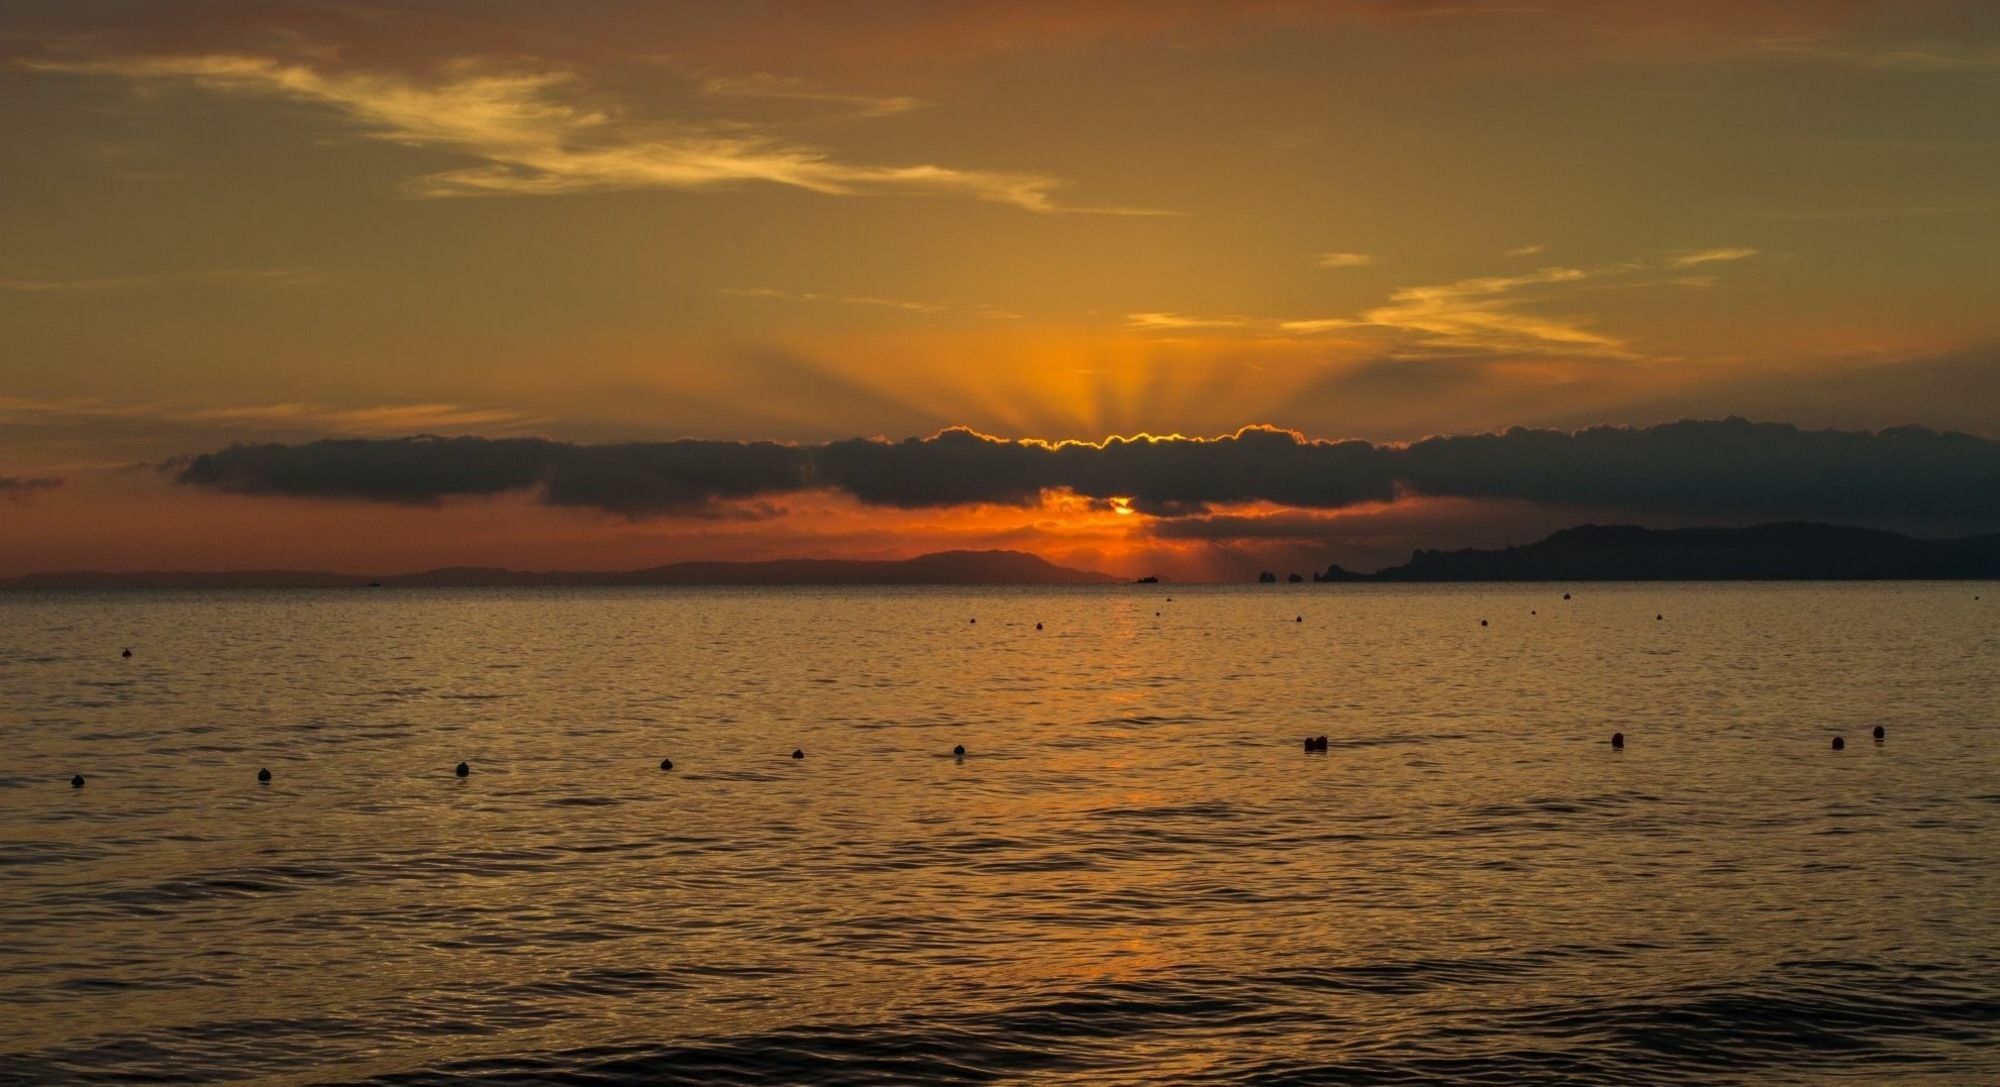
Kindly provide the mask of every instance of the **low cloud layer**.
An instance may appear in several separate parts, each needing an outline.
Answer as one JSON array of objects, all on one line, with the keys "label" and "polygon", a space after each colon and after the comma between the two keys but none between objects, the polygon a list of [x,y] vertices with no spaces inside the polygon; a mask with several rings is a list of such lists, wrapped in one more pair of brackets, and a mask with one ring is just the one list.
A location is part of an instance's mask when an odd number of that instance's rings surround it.
[{"label": "low cloud layer", "polygon": [[1877,431],[1810,430],[1731,418],[1635,428],[1596,427],[1575,431],[1512,429],[1504,433],[1434,437],[1406,444],[1314,440],[1274,427],[1251,427],[1220,438],[1113,438],[1101,443],[1010,441],[959,428],[898,442],[859,438],[816,445],[707,441],[581,445],[542,439],[420,438],[239,445],[173,462],[178,483],[237,493],[420,503],[533,489],[548,505],[591,508],[632,517],[702,513],[722,503],[816,489],[843,492],[868,505],[909,509],[981,504],[1032,506],[1051,490],[1125,502],[1158,517],[1196,516],[1218,507],[1260,502],[1303,509],[1338,509],[1411,495],[1523,501],[1548,506],[1614,508],[1659,515],[1983,522],[2000,516],[2000,441],[1910,426]]},{"label": "low cloud layer", "polygon": [[0,476],[0,500],[20,502],[25,502],[40,492],[53,489],[62,485],[64,481],[61,477],[30,477]]},{"label": "low cloud layer", "polygon": [[177,482],[241,494],[336,498],[430,505],[451,497],[489,496],[535,488],[546,505],[594,508],[633,517],[703,512],[719,502],[805,489],[808,449],[765,442],[688,441],[583,445],[532,438],[417,438],[324,440],[300,444],[240,444],[173,463]]}]

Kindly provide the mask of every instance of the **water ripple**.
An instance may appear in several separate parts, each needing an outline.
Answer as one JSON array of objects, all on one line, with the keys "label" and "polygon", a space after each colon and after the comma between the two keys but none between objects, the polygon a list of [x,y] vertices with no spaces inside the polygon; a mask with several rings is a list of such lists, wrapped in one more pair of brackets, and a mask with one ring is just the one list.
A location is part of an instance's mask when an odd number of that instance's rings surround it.
[{"label": "water ripple", "polygon": [[[511,1084],[1617,1084],[2000,1083],[2000,731],[1993,728],[2000,621],[1962,607],[1960,586],[1888,586],[1600,586],[1568,608],[1537,587],[1177,589],[1173,623],[1149,589],[11,594],[0,605],[0,1083]],[[1466,633],[1500,607],[1541,608],[1533,629]],[[1662,655],[1652,615],[1672,610],[1676,645]],[[1308,590],[1326,614],[1292,624]]]}]

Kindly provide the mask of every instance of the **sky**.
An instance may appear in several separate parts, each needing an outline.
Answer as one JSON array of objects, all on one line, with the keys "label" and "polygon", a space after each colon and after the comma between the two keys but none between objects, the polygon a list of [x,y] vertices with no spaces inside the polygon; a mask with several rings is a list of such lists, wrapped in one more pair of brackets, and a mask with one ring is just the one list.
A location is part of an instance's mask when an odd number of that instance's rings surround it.
[{"label": "sky", "polygon": [[68,569],[313,569],[393,573],[447,565],[621,570],[686,559],[905,556],[950,548],[1006,547],[1123,575],[1196,579],[1401,562],[1413,548],[1519,544],[1573,523],[1734,524],[1800,517],[1945,536],[2000,528],[2000,6],[1974,0],[1564,0],[735,3],[27,0],[0,8],[0,575]]}]

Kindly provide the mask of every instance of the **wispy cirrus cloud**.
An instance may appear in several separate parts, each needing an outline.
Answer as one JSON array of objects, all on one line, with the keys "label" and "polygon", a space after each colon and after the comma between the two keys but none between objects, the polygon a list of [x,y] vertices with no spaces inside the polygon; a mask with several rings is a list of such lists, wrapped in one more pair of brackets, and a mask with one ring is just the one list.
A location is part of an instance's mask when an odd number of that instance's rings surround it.
[{"label": "wispy cirrus cloud", "polygon": [[1314,318],[1286,320],[1276,322],[1276,328],[1282,332],[1301,335],[1312,335],[1339,330],[1366,327],[1370,323],[1364,320],[1345,318]]},{"label": "wispy cirrus cloud", "polygon": [[1721,280],[1711,273],[1681,274],[1684,269],[1749,259],[1759,253],[1752,247],[1730,247],[1680,253],[1662,259],[1634,260],[1586,268],[1552,266],[1515,274],[1471,277],[1438,284],[1395,288],[1384,302],[1350,315],[1272,319],[1232,315],[1216,317],[1164,312],[1127,314],[1127,328],[1139,331],[1235,330],[1271,336],[1309,337],[1338,332],[1385,339],[1391,351],[1444,351],[1610,358],[1639,357],[1627,339],[1596,328],[1586,316],[1548,314],[1535,308],[1560,295],[1595,289],[1635,289],[1659,286],[1714,287]]},{"label": "wispy cirrus cloud", "polygon": [[1553,267],[1519,275],[1478,277],[1437,285],[1409,287],[1393,291],[1387,303],[1362,312],[1361,320],[1369,325],[1416,334],[1426,346],[1503,352],[1549,350],[1572,354],[1627,354],[1625,341],[1590,329],[1578,319],[1545,316],[1525,311],[1517,302],[1523,288],[1575,282],[1589,277],[1589,273],[1575,268]]},{"label": "wispy cirrus cloud", "polygon": [[896,309],[916,313],[938,313],[947,308],[944,304],[883,297],[840,295],[817,292],[797,292],[765,287],[725,288],[720,293],[731,297],[809,302],[822,302]]},{"label": "wispy cirrus cloud", "polygon": [[738,76],[710,76],[701,82],[701,93],[713,97],[754,99],[822,105],[844,110],[860,117],[884,117],[915,111],[928,105],[921,99],[909,96],[873,96],[833,91],[806,80],[763,73]]},{"label": "wispy cirrus cloud", "polygon": [[1627,347],[1621,339],[1589,329],[1580,319],[1543,316],[1522,309],[1520,291],[1537,286],[1568,283],[1588,278],[1589,272],[1571,268],[1549,268],[1519,275],[1476,277],[1444,284],[1407,287],[1393,291],[1386,302],[1351,316],[1277,319],[1230,316],[1213,317],[1161,312],[1127,314],[1127,328],[1140,331],[1240,330],[1280,336],[1311,336],[1340,331],[1372,333],[1427,348],[1495,352],[1539,352],[1578,355],[1624,355]]},{"label": "wispy cirrus cloud", "polygon": [[925,301],[881,296],[840,294],[814,291],[794,291],[768,287],[731,287],[721,289],[720,293],[729,297],[884,308],[919,314],[954,313],[967,314],[985,320],[1021,320],[1022,315],[990,303]]},{"label": "wispy cirrus cloud", "polygon": [[309,269],[244,269],[198,269],[139,275],[83,277],[0,276],[0,291],[31,294],[116,291],[157,287],[220,286],[247,288],[280,288],[322,285],[326,280],[319,272]]},{"label": "wispy cirrus cloud", "polygon": [[2000,70],[2000,45],[1982,42],[1933,40],[1893,44],[1867,44],[1849,40],[1809,36],[1760,38],[1746,43],[1740,54],[1744,58],[1794,60],[1846,65],[1883,71],[1986,73]]},{"label": "wispy cirrus cloud", "polygon": [[279,431],[309,431],[361,435],[373,435],[518,427],[536,422],[535,417],[510,409],[446,403],[400,403],[342,407],[310,402],[222,405],[204,405],[178,401],[117,402],[94,398],[41,399],[0,396],[0,422],[12,426],[57,426],[94,421],[117,420],[184,426],[216,427]]},{"label": "wispy cirrus cloud", "polygon": [[305,402],[192,409],[181,416],[194,421],[282,426],[308,425],[343,433],[370,434],[403,434],[415,431],[457,430],[478,427],[505,427],[529,423],[530,417],[512,409],[475,407],[448,403],[393,404],[343,408]]},{"label": "wispy cirrus cloud", "polygon": [[1255,328],[1261,323],[1248,318],[1232,316],[1219,316],[1205,317],[1166,312],[1142,312],[1126,314],[1127,327],[1138,330],[1153,331],[1179,331],[1207,329]]},{"label": "wispy cirrus cloud", "polygon": [[114,77],[141,83],[180,82],[214,93],[281,98],[331,109],[374,139],[470,157],[478,164],[416,177],[406,185],[412,195],[437,198],[483,195],[548,195],[645,189],[702,190],[762,182],[832,195],[929,195],[965,197],[1039,213],[1172,214],[1158,209],[1065,204],[1056,197],[1068,182],[1042,173],[965,169],[929,164],[891,165],[853,162],[743,123],[635,119],[617,106],[589,103],[576,72],[463,60],[443,65],[430,80],[385,71],[351,70],[243,53],[127,56],[81,60],[41,58],[18,62],[33,71]]},{"label": "wispy cirrus cloud", "polygon": [[1668,264],[1677,267],[1688,267],[1706,264],[1738,261],[1747,259],[1758,255],[1759,250],[1749,247],[1722,247],[1679,254],[1668,258]]},{"label": "wispy cirrus cloud", "polygon": [[1771,208],[1744,212],[1750,218],[1796,222],[1820,222],[1877,219],[1917,219],[1954,216],[1983,216],[1993,214],[1993,202],[1946,202],[1931,204],[1921,203],[1809,208]]}]

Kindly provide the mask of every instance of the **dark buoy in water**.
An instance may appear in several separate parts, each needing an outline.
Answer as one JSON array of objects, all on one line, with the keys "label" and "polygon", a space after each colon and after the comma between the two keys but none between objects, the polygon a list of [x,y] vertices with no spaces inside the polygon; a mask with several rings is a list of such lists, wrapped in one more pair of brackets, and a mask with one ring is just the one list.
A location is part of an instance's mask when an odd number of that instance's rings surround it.
[{"label": "dark buoy in water", "polygon": [[1302,615],[1295,617],[1295,623],[1303,623]]},{"label": "dark buoy in water", "polygon": [[268,768],[260,768],[257,775],[257,780],[261,783],[269,783],[272,779],[272,775]]},{"label": "dark buoy in water", "polygon": [[455,767],[455,775],[462,778],[469,776],[470,771],[468,763],[462,761]]},{"label": "dark buoy in water", "polygon": [[1872,732],[1873,739],[1879,742],[1884,741],[1886,734],[1884,726],[1876,725]]},{"label": "dark buoy in water", "polygon": [[124,658],[130,658],[133,656],[133,652],[129,648],[125,648],[120,655]]},{"label": "dark buoy in water", "polygon": [[1832,739],[1831,746],[1832,750],[1843,750],[1845,745],[1842,737],[1837,736]]},{"label": "dark buoy in water", "polygon": [[661,760],[659,767],[662,771],[669,771],[673,769],[673,763],[671,758]]},{"label": "dark buoy in water", "polygon": [[72,777],[70,784],[72,788],[81,788],[85,785],[85,780],[82,775],[78,774]]},{"label": "dark buoy in water", "polygon": [[954,756],[962,758],[966,755],[966,748],[961,744],[959,745],[955,745],[953,752]]},{"label": "dark buoy in water", "polygon": [[791,756],[794,759],[803,759],[805,755],[802,749],[795,749]]},{"label": "dark buoy in water", "polygon": [[1663,614],[1656,614],[1656,621],[1663,621]]},{"label": "dark buoy in water", "polygon": [[1567,601],[1571,599],[1571,593],[1564,593],[1562,599]]},{"label": "dark buoy in water", "polygon": [[1035,624],[1035,629],[1039,631],[1043,629],[1043,625],[1040,621]]},{"label": "dark buoy in water", "polygon": [[1480,622],[1480,626],[1484,627],[1488,626],[1488,621],[1483,618]]},{"label": "dark buoy in water", "polygon": [[1610,742],[1613,749],[1623,750],[1625,744],[1625,739],[1622,732],[1614,732],[1611,738]]},{"label": "dark buoy in water", "polygon": [[1304,741],[1304,749],[1306,753],[1324,752],[1328,751],[1328,736],[1323,735],[1315,737],[1308,736]]},{"label": "dark buoy in water", "polygon": [[1535,609],[1531,609],[1531,617],[1538,614]]}]

